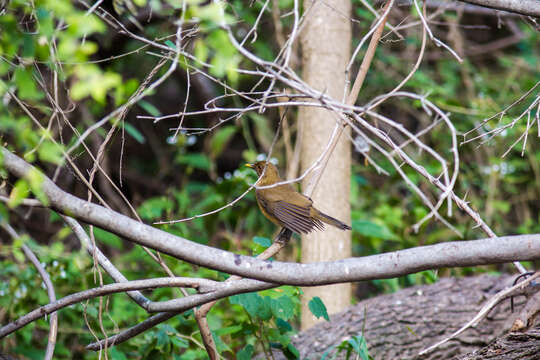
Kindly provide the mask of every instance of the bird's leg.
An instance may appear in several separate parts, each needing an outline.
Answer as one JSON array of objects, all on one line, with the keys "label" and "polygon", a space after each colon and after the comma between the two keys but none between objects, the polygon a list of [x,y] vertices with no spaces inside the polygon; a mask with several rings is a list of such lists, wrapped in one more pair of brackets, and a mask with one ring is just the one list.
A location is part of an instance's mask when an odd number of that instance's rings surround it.
[{"label": "bird's leg", "polygon": [[277,236],[275,241],[279,243],[286,244],[290,241],[292,235],[292,231],[284,227],[283,227]]}]

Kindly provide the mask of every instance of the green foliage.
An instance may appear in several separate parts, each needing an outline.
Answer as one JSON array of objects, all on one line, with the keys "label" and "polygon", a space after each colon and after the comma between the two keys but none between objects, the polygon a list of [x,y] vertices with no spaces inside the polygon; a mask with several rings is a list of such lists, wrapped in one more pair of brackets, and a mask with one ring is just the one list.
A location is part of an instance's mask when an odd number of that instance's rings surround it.
[{"label": "green foliage", "polygon": [[103,230],[99,228],[95,228],[93,229],[96,239],[105,244],[115,249],[120,250],[122,249],[122,242],[119,237],[113,234]]},{"label": "green foliage", "polygon": [[313,315],[318,318],[323,317],[326,321],[330,321],[330,320],[326,307],[323,302],[319,297],[314,297],[308,302],[308,306]]},{"label": "green foliage", "polygon": [[25,179],[18,179],[11,191],[9,199],[8,206],[12,208],[16,207],[22,203],[24,199],[28,197],[30,190],[30,186]]},{"label": "green foliage", "polygon": [[[298,352],[291,342],[291,336],[294,331],[289,321],[298,315],[299,307],[297,296],[298,292],[294,288],[288,287],[282,287],[284,288],[271,290],[259,293],[249,293],[231,296],[228,301],[232,304],[240,305],[248,315],[249,324],[241,326],[244,335],[248,334],[252,334],[258,339],[263,351],[266,352],[269,346],[273,348],[281,350],[284,355],[288,358],[297,356]],[[254,347],[249,345],[240,350],[241,356],[247,356],[253,351]]]},{"label": "green foliage", "polygon": [[269,247],[271,244],[271,240],[267,238],[256,236],[253,239],[254,242],[260,245],[265,248]]},{"label": "green foliage", "polygon": [[235,126],[224,126],[217,130],[210,142],[210,156],[214,159],[221,154],[227,145],[230,141],[237,130]]},{"label": "green foliage", "polygon": [[383,224],[380,225],[370,221],[364,220],[353,220],[352,225],[353,231],[358,232],[359,235],[367,237],[373,237],[378,239],[387,240],[396,240],[399,238],[394,234]]},{"label": "green foliage", "polygon": [[251,360],[253,355],[254,349],[253,345],[249,344],[248,344],[237,353],[237,359],[240,360]]},{"label": "green foliage", "polygon": [[196,169],[204,170],[208,171],[210,169],[211,165],[210,161],[206,155],[198,153],[193,153],[187,154],[180,155],[175,159],[177,164],[184,165]]},{"label": "green foliage", "polygon": [[142,203],[138,209],[138,213],[143,219],[151,221],[154,220],[159,219],[163,216],[166,216],[171,213],[174,207],[174,204],[172,200],[166,197],[160,197],[158,198],[153,198],[149,199]]},{"label": "green foliage", "polygon": [[[345,351],[344,359],[356,359],[369,360],[373,359],[369,354],[366,341],[363,335],[360,334],[344,341],[338,345],[329,349],[325,352],[321,358],[321,360],[330,360],[335,359],[339,355]],[[328,358],[329,354],[334,351],[335,351],[333,356],[330,358]]]},{"label": "green foliage", "polygon": [[86,97],[91,96],[94,100],[100,104],[105,104],[106,97],[110,90],[120,87],[123,80],[119,74],[111,72],[102,72],[98,66],[85,66],[76,66],[73,70],[73,74],[77,80],[73,85],[70,92],[71,95],[74,100],[80,100]]}]

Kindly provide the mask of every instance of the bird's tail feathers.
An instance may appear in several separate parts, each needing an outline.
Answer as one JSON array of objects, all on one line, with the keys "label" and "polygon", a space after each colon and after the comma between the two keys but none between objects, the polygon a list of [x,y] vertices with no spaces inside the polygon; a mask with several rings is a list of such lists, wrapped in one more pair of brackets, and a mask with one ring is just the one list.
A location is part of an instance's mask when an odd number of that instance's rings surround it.
[{"label": "bird's tail feathers", "polygon": [[336,227],[342,230],[351,230],[352,228],[348,225],[344,223],[339,220],[332,217],[321,212],[321,211],[315,210],[317,211],[316,216],[317,219],[323,222]]}]

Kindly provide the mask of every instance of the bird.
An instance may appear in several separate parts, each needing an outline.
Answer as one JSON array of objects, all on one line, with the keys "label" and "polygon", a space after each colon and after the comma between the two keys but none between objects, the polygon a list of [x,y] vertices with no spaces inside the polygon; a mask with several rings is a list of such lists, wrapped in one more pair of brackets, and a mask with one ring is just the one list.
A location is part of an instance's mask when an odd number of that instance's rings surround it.
[{"label": "bird", "polygon": [[[283,184],[270,188],[256,189],[256,197],[258,205],[263,215],[275,224],[283,228],[281,235],[288,230],[289,232],[288,237],[290,238],[290,231],[300,234],[306,234],[316,230],[323,230],[325,223],[343,230],[351,230],[350,226],[337,219],[325,214],[314,207],[312,199],[300,193],[290,184]],[[265,161],[260,161],[252,164],[244,165],[255,170],[259,178],[257,185],[261,187],[275,184],[283,181],[280,176],[277,168],[272,163]]]}]

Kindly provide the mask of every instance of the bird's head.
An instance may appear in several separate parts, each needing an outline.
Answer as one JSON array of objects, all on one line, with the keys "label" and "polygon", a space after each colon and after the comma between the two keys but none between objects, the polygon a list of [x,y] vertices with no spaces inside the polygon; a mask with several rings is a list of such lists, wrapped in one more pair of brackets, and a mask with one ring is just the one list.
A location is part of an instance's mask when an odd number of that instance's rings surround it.
[{"label": "bird's head", "polygon": [[258,176],[264,173],[263,177],[259,183],[259,185],[264,185],[263,182],[269,184],[280,181],[279,173],[276,167],[272,163],[264,161],[260,161],[253,164],[246,164],[245,166],[249,167],[255,170]]}]

